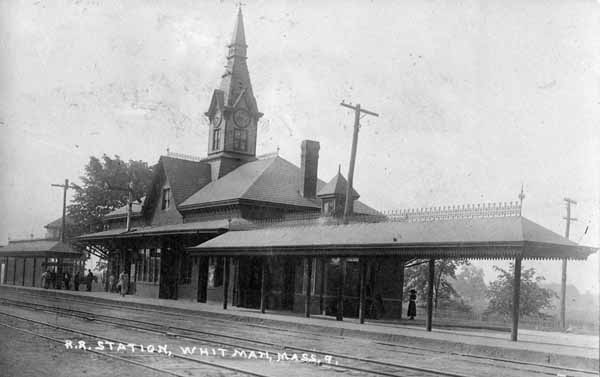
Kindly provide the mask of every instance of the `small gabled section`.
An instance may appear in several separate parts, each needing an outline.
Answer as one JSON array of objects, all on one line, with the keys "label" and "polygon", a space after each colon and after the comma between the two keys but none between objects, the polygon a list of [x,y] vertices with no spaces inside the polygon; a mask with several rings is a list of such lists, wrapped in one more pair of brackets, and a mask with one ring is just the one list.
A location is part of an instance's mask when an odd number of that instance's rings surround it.
[{"label": "small gabled section", "polygon": [[208,110],[205,114],[209,119],[212,122],[215,114],[218,112],[223,112],[224,106],[224,92],[219,89],[214,89],[210,104]]},{"label": "small gabled section", "polygon": [[155,166],[152,183],[148,194],[142,206],[142,214],[147,224],[158,225],[177,223],[181,223],[183,218],[179,211],[179,205],[195,192],[199,190],[211,181],[209,164],[203,162],[186,160],[162,155]]},{"label": "small gabled section", "polygon": [[[343,216],[346,203],[346,191],[348,186],[348,182],[342,175],[339,169],[338,173],[326,184],[317,192],[317,196],[321,201],[321,206],[322,214],[326,216],[340,217]],[[360,196],[352,187],[352,201],[355,202]]]},{"label": "small gabled section", "polygon": [[[324,186],[318,191],[317,196],[320,198],[340,195],[345,196],[348,183],[344,176],[343,176],[340,171]],[[352,187],[352,197],[357,200],[360,196]]]}]

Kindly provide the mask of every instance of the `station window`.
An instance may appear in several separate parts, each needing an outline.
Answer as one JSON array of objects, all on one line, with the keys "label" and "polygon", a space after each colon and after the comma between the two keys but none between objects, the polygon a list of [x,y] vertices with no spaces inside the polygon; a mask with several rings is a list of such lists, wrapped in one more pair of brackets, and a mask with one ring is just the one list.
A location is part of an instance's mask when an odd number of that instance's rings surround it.
[{"label": "station window", "polygon": [[158,249],[154,249],[153,248],[154,252],[151,256],[153,260],[153,267],[154,269],[153,278],[152,282],[157,283],[159,282],[160,276],[160,256],[161,252],[160,248],[156,248]]},{"label": "station window", "polygon": [[139,256],[137,266],[137,281],[152,283],[158,283],[160,274],[160,249],[153,249],[141,249],[139,252]]},{"label": "station window", "polygon": [[244,129],[245,130],[239,129],[234,129],[234,149],[242,151],[247,151],[247,147],[248,143],[247,141],[248,137],[248,131]]},{"label": "station window", "polygon": [[171,196],[171,189],[169,188],[165,188],[163,189],[162,198],[162,204],[161,208],[164,210],[169,208],[170,204]]},{"label": "station window", "polygon": [[222,129],[218,128],[213,130],[213,133],[212,138],[213,136],[212,143],[212,151],[217,150],[220,148],[221,130]]},{"label": "station window", "polygon": [[219,287],[223,285],[223,257],[209,257],[208,280],[208,287],[214,288],[215,287]]},{"label": "station window", "polygon": [[335,200],[324,200],[323,203],[323,215],[327,216],[331,216],[334,214],[335,208]]}]

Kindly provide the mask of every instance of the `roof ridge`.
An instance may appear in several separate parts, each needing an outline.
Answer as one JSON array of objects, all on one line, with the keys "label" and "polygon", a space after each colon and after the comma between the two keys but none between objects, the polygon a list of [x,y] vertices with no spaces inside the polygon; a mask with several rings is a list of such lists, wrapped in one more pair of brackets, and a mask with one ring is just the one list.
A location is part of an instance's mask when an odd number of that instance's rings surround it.
[{"label": "roof ridge", "polygon": [[9,240],[9,243],[23,243],[27,242],[46,241],[54,241],[58,242],[60,241],[59,239],[47,238],[31,238],[27,239],[19,239]]}]

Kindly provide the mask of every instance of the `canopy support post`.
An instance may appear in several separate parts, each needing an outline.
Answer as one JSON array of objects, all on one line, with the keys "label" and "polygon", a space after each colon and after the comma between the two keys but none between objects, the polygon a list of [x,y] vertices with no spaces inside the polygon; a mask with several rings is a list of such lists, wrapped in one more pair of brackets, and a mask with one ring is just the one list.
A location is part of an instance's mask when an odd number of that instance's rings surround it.
[{"label": "canopy support post", "polygon": [[404,290],[405,270],[405,261],[401,259],[400,264],[400,272],[399,281],[400,285],[399,294],[399,318],[402,319],[403,305]]},{"label": "canopy support post", "polygon": [[267,263],[267,257],[264,257],[262,262],[261,275],[261,290],[260,309],[261,313],[265,314],[266,308],[266,301],[267,297],[266,292],[266,287]]},{"label": "canopy support post", "polygon": [[518,256],[520,257],[515,258],[514,270],[513,293],[512,301],[513,305],[512,322],[511,337],[511,341],[517,341],[518,333],[519,312],[519,308],[521,275],[521,267],[522,257]]},{"label": "canopy support post", "polygon": [[366,272],[367,272],[367,260],[362,256],[359,260],[360,265],[359,266],[360,281],[359,306],[359,320],[360,324],[363,324],[365,319],[365,305],[366,307],[365,298]]},{"label": "canopy support post", "polygon": [[325,258],[320,258],[321,269],[320,274],[320,287],[319,308],[319,312],[323,315],[325,315],[324,298],[325,286],[326,274],[326,270],[327,266]]},{"label": "canopy support post", "polygon": [[308,257],[304,257],[304,278],[306,290],[305,293],[305,317],[308,318],[310,317],[311,305],[311,292],[312,286],[311,288],[312,272],[312,258]]},{"label": "canopy support post", "polygon": [[228,301],[229,279],[229,259],[228,257],[224,257],[223,272],[223,309],[226,310],[227,308]]},{"label": "canopy support post", "polygon": [[346,262],[345,258],[340,258],[340,270],[341,268],[340,280],[337,292],[337,306],[336,321],[343,321],[344,305],[343,306],[344,296],[344,289],[346,281]]},{"label": "canopy support post", "polygon": [[432,328],[433,306],[434,281],[435,271],[435,259],[431,258],[429,261],[428,285],[427,307],[426,330],[431,332]]},{"label": "canopy support post", "polygon": [[35,256],[33,259],[32,282],[32,287],[35,287],[36,277],[36,269],[37,259]]}]

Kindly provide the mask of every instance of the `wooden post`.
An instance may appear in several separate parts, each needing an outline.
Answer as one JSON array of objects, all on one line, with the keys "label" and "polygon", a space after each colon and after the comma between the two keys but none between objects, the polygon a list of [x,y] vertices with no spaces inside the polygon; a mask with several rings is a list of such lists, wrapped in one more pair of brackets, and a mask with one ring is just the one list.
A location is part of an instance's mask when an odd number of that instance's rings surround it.
[{"label": "wooden post", "polygon": [[326,260],[326,258],[322,258],[320,259],[321,265],[320,288],[319,309],[320,313],[325,316],[324,297],[325,291],[326,269],[327,265]]},{"label": "wooden post", "polygon": [[400,274],[399,281],[400,279],[399,300],[399,318],[402,319],[403,305],[404,282],[405,274],[405,261],[401,259],[400,264]]},{"label": "wooden post", "polygon": [[36,275],[36,269],[37,259],[35,256],[33,259],[32,280],[32,286],[35,287]]},{"label": "wooden post", "polygon": [[222,257],[224,258],[223,273],[223,309],[227,309],[228,300],[229,280],[229,258],[227,257]]},{"label": "wooden post", "polygon": [[306,291],[305,292],[305,317],[308,318],[310,317],[311,305],[311,297],[312,285],[311,287],[312,279],[312,258],[306,257],[304,259],[304,278]]},{"label": "wooden post", "polygon": [[15,285],[16,285],[16,279],[17,261],[18,257],[14,257],[13,260],[14,261],[13,266],[13,280],[12,284]]},{"label": "wooden post", "polygon": [[562,330],[566,330],[566,291],[567,269],[567,260],[565,257],[562,261],[561,287],[560,296],[560,325]]},{"label": "wooden post", "polygon": [[232,257],[233,263],[233,279],[232,300],[232,306],[239,306],[239,259],[236,257]]},{"label": "wooden post", "polygon": [[428,285],[427,309],[426,328],[427,332],[432,330],[433,302],[434,285],[435,267],[435,259],[431,258],[429,261]]},{"label": "wooden post", "polygon": [[514,269],[513,294],[512,300],[513,304],[512,322],[511,337],[511,341],[517,341],[518,335],[519,308],[520,293],[521,273],[521,265],[522,257],[518,256],[515,260]]},{"label": "wooden post", "polygon": [[351,153],[346,190],[346,194],[343,218],[344,225],[348,223],[348,219],[353,213],[353,202],[354,198],[352,197],[353,179],[356,158],[358,134],[360,126],[360,118],[362,113],[378,117],[379,115],[373,112],[361,108],[360,104],[353,106],[342,102],[340,105],[354,110],[355,114],[355,119],[353,131],[353,135]]},{"label": "wooden post", "polygon": [[337,309],[336,320],[341,321],[343,320],[344,306],[343,302],[344,300],[344,290],[346,282],[346,262],[345,258],[340,258],[340,266],[341,272],[340,283],[338,288],[337,301],[338,302]]},{"label": "wooden post", "polygon": [[263,257],[261,272],[261,292],[260,307],[261,313],[265,313],[266,309],[266,305],[267,295],[266,291],[267,269],[268,268],[267,261],[267,257]]},{"label": "wooden post", "polygon": [[22,277],[22,286],[25,286],[25,282],[26,268],[26,262],[28,258],[25,258],[24,256],[23,260]]},{"label": "wooden post", "polygon": [[366,276],[367,266],[366,259],[362,256],[359,260],[359,273],[360,277],[359,298],[359,321],[362,325],[364,323],[365,315],[365,307],[366,305],[365,300],[365,296]]}]

